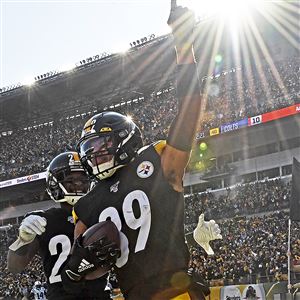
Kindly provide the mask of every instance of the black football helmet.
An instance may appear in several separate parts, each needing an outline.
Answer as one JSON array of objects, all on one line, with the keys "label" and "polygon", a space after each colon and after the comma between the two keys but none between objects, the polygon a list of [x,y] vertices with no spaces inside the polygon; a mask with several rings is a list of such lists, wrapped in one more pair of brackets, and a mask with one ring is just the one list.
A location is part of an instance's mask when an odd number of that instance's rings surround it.
[{"label": "black football helmet", "polygon": [[134,122],[130,118],[115,112],[102,112],[89,119],[84,126],[81,137],[77,145],[77,150],[80,154],[82,164],[89,174],[101,180],[109,177],[113,175],[117,169],[128,164],[137,154],[137,151],[143,146],[143,142],[140,130]]},{"label": "black football helmet", "polygon": [[77,152],[66,152],[61,154],[60,154],[53,159],[49,165],[46,172],[46,190],[52,199],[56,202],[66,202],[71,205],[73,205],[83,196],[89,191],[90,186],[90,182],[89,177],[82,165],[79,156]]}]

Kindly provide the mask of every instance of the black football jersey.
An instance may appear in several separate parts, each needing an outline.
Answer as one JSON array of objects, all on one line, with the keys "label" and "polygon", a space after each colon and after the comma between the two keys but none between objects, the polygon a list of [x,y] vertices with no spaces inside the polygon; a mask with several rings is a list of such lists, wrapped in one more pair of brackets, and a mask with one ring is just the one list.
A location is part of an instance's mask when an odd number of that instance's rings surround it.
[{"label": "black football jersey", "polygon": [[120,231],[121,245],[121,257],[117,260],[116,269],[121,290],[126,293],[133,287],[148,281],[157,281],[159,285],[160,276],[164,278],[167,273],[170,277],[175,273],[187,268],[189,255],[184,238],[184,205],[183,194],[176,192],[163,176],[159,152],[163,149],[165,142],[160,142],[143,149],[136,158],[125,167],[121,168],[111,177],[102,181],[89,193],[80,199],[73,208],[73,217],[80,220],[88,227],[98,222],[110,218],[116,225]]},{"label": "black football jersey", "polygon": [[[41,235],[37,236],[39,243],[39,254],[41,255],[45,274],[47,278],[48,287],[47,294],[47,299],[64,299],[68,300],[87,299],[109,299],[108,293],[104,291],[106,283],[106,278],[91,281],[87,281],[88,287],[86,291],[83,291],[82,295],[75,296],[67,294],[63,288],[60,273],[66,263],[71,250],[74,238],[74,223],[70,212],[61,208],[52,208],[48,210],[32,212],[31,214],[39,215],[47,219],[46,231]],[[93,289],[95,292],[93,295]],[[101,298],[98,298],[99,294]]]}]

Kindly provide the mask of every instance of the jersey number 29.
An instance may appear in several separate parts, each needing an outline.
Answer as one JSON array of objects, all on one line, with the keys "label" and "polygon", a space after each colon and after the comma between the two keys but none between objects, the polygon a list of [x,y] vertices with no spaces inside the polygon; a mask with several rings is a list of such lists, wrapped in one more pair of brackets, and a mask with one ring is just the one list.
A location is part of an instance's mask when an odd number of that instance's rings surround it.
[{"label": "jersey number 29", "polygon": [[[147,242],[150,230],[151,224],[151,213],[150,204],[149,200],[147,196],[142,190],[136,190],[129,193],[125,198],[123,202],[122,209],[124,219],[128,227],[134,230],[139,229],[139,233],[137,239],[135,247],[135,253],[144,250]],[[118,212],[116,208],[112,207],[108,207],[102,211],[99,217],[99,222],[105,221],[109,218],[113,221],[120,232],[121,250],[121,255],[117,261],[116,266],[120,268],[126,264],[128,260],[129,253],[128,240],[125,234],[121,231],[122,227],[122,223]],[[133,201],[138,201],[140,212],[139,218],[136,218],[133,211]]]}]

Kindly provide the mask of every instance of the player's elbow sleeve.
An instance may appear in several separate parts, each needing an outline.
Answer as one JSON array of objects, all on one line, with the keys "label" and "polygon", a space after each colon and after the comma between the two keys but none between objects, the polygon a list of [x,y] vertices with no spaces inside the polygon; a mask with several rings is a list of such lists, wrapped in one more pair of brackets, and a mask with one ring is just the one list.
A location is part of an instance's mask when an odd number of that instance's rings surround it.
[{"label": "player's elbow sleeve", "polygon": [[24,269],[22,268],[21,267],[14,264],[13,262],[8,260],[7,264],[7,268],[9,272],[13,274],[17,274],[21,272]]},{"label": "player's elbow sleeve", "polygon": [[7,267],[8,271],[14,274],[20,273],[20,272],[24,270],[28,263],[28,259],[22,256],[20,256],[16,254],[11,250],[8,251],[7,262]]}]

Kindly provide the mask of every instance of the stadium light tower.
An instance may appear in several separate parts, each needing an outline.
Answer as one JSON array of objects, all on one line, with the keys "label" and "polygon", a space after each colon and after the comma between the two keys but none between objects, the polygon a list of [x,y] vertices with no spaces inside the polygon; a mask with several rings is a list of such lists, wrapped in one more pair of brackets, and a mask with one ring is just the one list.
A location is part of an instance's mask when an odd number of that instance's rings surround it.
[{"label": "stadium light tower", "polygon": [[131,122],[132,121],[132,117],[129,115],[127,115],[126,118],[128,122]]},{"label": "stadium light tower", "polygon": [[116,45],[113,50],[112,52],[115,53],[126,54],[126,52],[130,49],[130,45],[128,44],[129,45],[125,44],[118,44],[120,45]]},{"label": "stadium light tower", "polygon": [[35,83],[35,79],[31,77],[29,77],[27,78],[22,81],[22,85],[31,86]]},{"label": "stadium light tower", "polygon": [[63,65],[60,69],[61,72],[67,72],[72,71],[75,67],[75,65],[73,64],[65,64],[67,65]]}]

